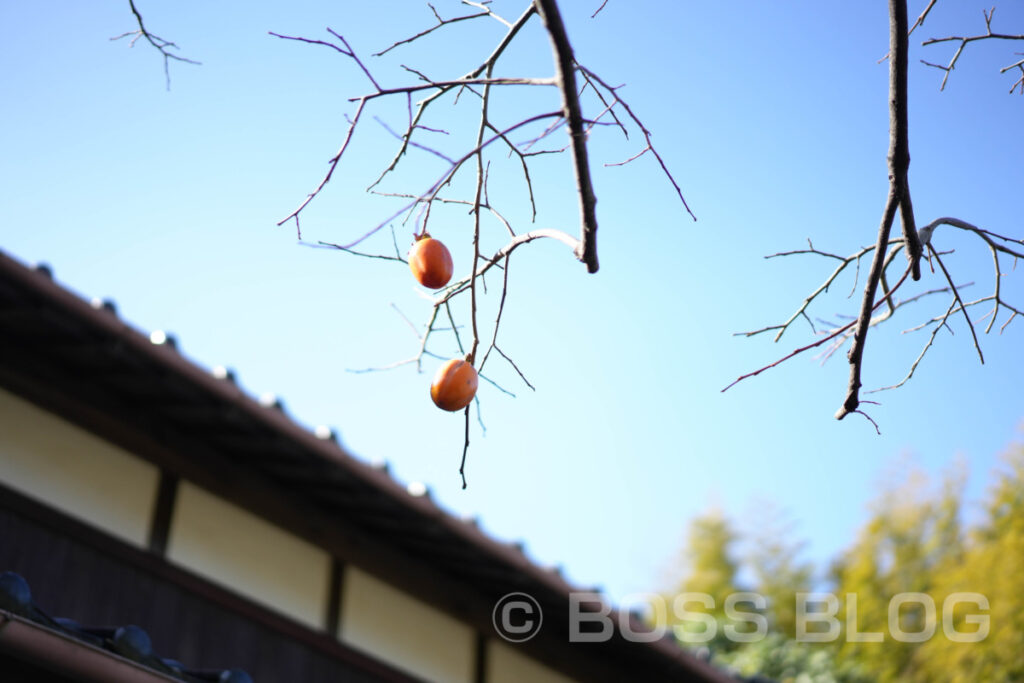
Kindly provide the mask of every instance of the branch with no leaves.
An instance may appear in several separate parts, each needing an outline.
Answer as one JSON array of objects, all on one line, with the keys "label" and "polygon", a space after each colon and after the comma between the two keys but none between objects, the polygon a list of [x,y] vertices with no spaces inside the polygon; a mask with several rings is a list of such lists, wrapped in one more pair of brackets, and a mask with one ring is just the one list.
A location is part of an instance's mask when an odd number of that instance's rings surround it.
[{"label": "branch with no leaves", "polygon": [[[938,0],[930,0],[929,3],[918,17],[913,25],[909,29],[907,33],[908,37],[913,33],[915,29],[922,25]],[[882,58],[878,60],[879,64],[888,59],[891,53],[887,52]]]},{"label": "branch with no leaves", "polygon": [[145,27],[142,15],[135,5],[134,0],[129,0],[130,8],[138,24],[138,29],[110,38],[111,42],[130,37],[129,47],[134,47],[139,38],[143,38],[162,54],[163,59],[166,83],[166,87],[170,91],[169,61],[173,60],[200,66],[200,62],[184,57],[171,51],[180,49],[174,42],[162,38],[148,31]]},{"label": "branch with no leaves", "polygon": [[[496,14],[486,2],[462,2],[478,11],[446,18],[430,3],[434,24],[375,53],[376,57],[406,48],[455,25],[494,20],[506,29],[496,45],[480,63],[456,79],[438,79],[403,63],[402,70],[416,80],[411,84],[385,88],[345,37],[329,28],[327,41],[273,33],[279,39],[326,47],[352,61],[372,85],[370,92],[349,99],[356,107],[337,152],[331,157],[322,180],[279,225],[294,220],[301,241],[300,217],[311,202],[325,190],[347,153],[368,109],[379,102],[399,99],[405,115],[404,128],[391,126],[381,117],[372,117],[399,142],[395,153],[367,189],[373,195],[403,200],[399,209],[349,243],[322,243],[352,255],[402,262],[402,254],[376,254],[360,246],[387,225],[411,226],[414,238],[427,233],[434,206],[464,205],[472,219],[472,259],[465,277],[450,283],[433,297],[430,318],[422,334],[417,330],[419,349],[413,357],[376,370],[415,364],[419,370],[423,357],[436,355],[427,348],[443,310],[460,353],[481,372],[492,351],[504,358],[527,386],[534,388],[515,362],[499,346],[498,336],[509,288],[508,271],[511,254],[523,245],[542,238],[560,240],[591,273],[598,270],[596,201],[587,147],[588,137],[597,126],[616,126],[629,138],[629,121],[641,130],[647,146],[632,158],[651,152],[672,184],[686,210],[690,212],[679,186],[651,141],[651,133],[612,87],[577,63],[556,0],[533,0],[513,22]],[[575,237],[562,230],[543,228],[519,232],[491,200],[487,187],[495,148],[507,149],[510,162],[517,163],[525,181],[532,223],[537,220],[538,210],[530,168],[542,155],[567,151],[571,154],[579,211],[579,234]],[[495,77],[495,67],[532,17],[540,18],[551,44],[555,74],[551,77]],[[447,167],[423,192],[411,193],[379,187],[411,152],[424,152],[443,160]],[[480,98],[480,107],[473,141],[459,142],[458,134],[469,130],[427,125],[426,115],[444,98],[458,104],[462,96]],[[509,123],[511,106],[494,104],[494,88],[556,87],[560,97],[558,110],[519,114]],[[498,312],[489,331],[479,316],[478,303],[487,293],[487,274],[495,267],[503,272]],[[465,345],[452,313],[452,300],[468,292],[470,340]],[[509,241],[489,257],[482,252],[482,232],[491,224],[508,231]],[[561,149],[531,149],[564,127],[570,141]],[[476,174],[471,195],[458,196],[460,183],[472,167]],[[584,116],[584,104],[595,98],[601,107],[597,116]],[[466,436],[460,473],[465,487],[464,471],[470,415],[466,407]],[[435,148],[440,143],[466,146],[456,153]],[[511,394],[482,373],[480,378]],[[529,140],[514,141],[525,133]],[[578,73],[584,86],[576,86]]]},{"label": "branch with no leaves", "polygon": [[901,214],[910,267],[915,280],[920,278],[920,264],[921,246],[915,226],[909,192],[908,173],[910,162],[907,107],[908,26],[906,0],[889,0],[890,20],[889,112],[890,116],[890,141],[888,157],[890,188],[879,230],[875,249],[864,290],[861,307],[848,356],[851,368],[847,395],[841,407],[835,414],[836,419],[843,419],[846,415],[858,411],[864,349],[870,326],[876,291],[883,277],[886,253],[891,227],[898,209],[902,209]]},{"label": "branch with no leaves", "polygon": [[[1002,289],[1003,269],[1001,259],[1012,258],[1014,263],[1024,256],[1024,240],[1000,235],[955,218],[939,218],[917,229],[908,181],[909,160],[907,88],[908,36],[923,23],[937,0],[931,0],[913,25],[908,27],[906,0],[889,0],[890,20],[889,84],[890,141],[888,154],[889,190],[875,244],[844,257],[817,249],[808,239],[808,248],[773,254],[769,258],[807,254],[838,261],[838,265],[819,287],[808,295],[792,315],[782,323],[743,333],[747,337],[773,331],[776,343],[798,318],[803,317],[820,339],[799,348],[770,364],[736,379],[726,390],[744,379],[755,376],[796,356],[829,343],[821,355],[825,361],[849,341],[850,375],[845,400],[834,416],[839,420],[852,413],[862,414],[878,429],[877,425],[860,407],[865,343],[870,330],[894,317],[899,310],[912,303],[941,294],[952,294],[952,299],[944,312],[905,332],[935,326],[926,344],[901,382],[875,391],[901,387],[911,378],[942,328],[951,331],[950,316],[962,314],[981,363],[984,359],[975,324],[986,317],[990,318],[984,332],[989,334],[1003,310],[1010,314],[1000,328],[1000,333],[1022,312],[1005,300]],[[966,303],[959,291],[974,283],[957,284],[942,258],[947,252],[938,251],[933,244],[934,231],[943,224],[972,233],[986,243],[993,257],[994,293]],[[808,314],[809,307],[835,284],[840,275],[856,263],[855,287],[859,279],[861,259],[872,252],[871,263],[864,287],[859,314],[844,325],[835,324],[827,331],[819,333]],[[921,278],[920,265],[925,247],[933,275],[937,264],[945,284],[898,300],[894,294],[910,274],[915,281]],[[987,34],[983,36],[932,39],[924,45],[951,40],[961,40],[960,46],[946,70],[948,76],[967,43],[984,39],[1024,39],[1020,36],[997,34],[991,30],[992,11],[985,13]],[[905,250],[909,261],[907,269],[894,287],[888,286],[887,273],[899,250]],[[990,302],[993,306],[986,315],[976,321],[970,317],[969,308]],[[901,219],[903,238],[890,239],[891,227],[898,213]],[[1024,60],[1010,67],[1024,68]],[[875,313],[883,303],[887,305],[884,311]],[[1024,80],[1017,83],[1024,89]]]},{"label": "branch with no leaves", "polygon": [[[988,317],[984,334],[992,332],[1002,313],[1009,314],[998,328],[1000,334],[1019,316],[1024,318],[1024,307],[1012,303],[1005,298],[1002,282],[1006,274],[1003,259],[1011,259],[1015,267],[1017,259],[1024,259],[1024,239],[1010,237],[987,230],[957,218],[941,217],[920,228],[919,236],[928,253],[929,259],[937,265],[946,284],[898,299],[893,295],[906,278],[906,272],[895,287],[887,287],[885,275],[903,246],[900,238],[888,241],[889,250],[882,267],[883,276],[878,280],[883,293],[873,305],[868,327],[873,328],[893,318],[897,312],[907,306],[941,294],[951,294],[951,299],[944,312],[905,330],[904,334],[932,327],[928,340],[902,380],[894,384],[874,389],[870,393],[895,389],[903,386],[912,378],[928,351],[933,347],[939,331],[943,329],[953,333],[950,323],[951,316],[962,315],[971,334],[973,344],[980,360],[984,362],[976,325]],[[774,341],[778,341],[799,317],[805,318],[819,339],[792,352],[770,364],[740,377],[726,388],[730,388],[740,381],[757,375],[803,353],[827,345],[818,357],[825,361],[854,337],[857,317],[844,324],[834,324],[826,331],[816,330],[808,314],[809,306],[835,285],[841,273],[876,249],[867,246],[845,257],[818,249],[809,240],[808,248],[781,252],[767,256],[771,258],[810,255],[839,261],[839,265],[784,323],[740,334],[749,337],[772,331],[776,332]],[[969,301],[963,300],[962,291],[975,283],[971,282],[956,284],[942,257],[952,252],[937,250],[933,244],[936,229],[944,225],[973,234],[987,246],[993,258],[992,273],[994,288],[991,294]],[[979,318],[972,318],[969,311],[984,304],[990,305],[989,311]],[[885,310],[877,312],[883,304],[887,304]],[[868,417],[860,409],[853,411]]]},{"label": "branch with no leaves", "polygon": [[434,16],[437,21],[437,24],[410,37],[396,42],[390,46],[380,51],[373,54],[374,57],[380,57],[399,47],[413,42],[443,27],[460,22],[490,16],[496,16],[491,12],[489,8],[484,7],[483,11],[473,14],[460,16],[448,19],[443,19],[431,3],[427,3]]},{"label": "branch with no leaves", "polygon": [[[858,320],[853,320],[847,324],[837,328],[813,343],[800,347],[783,357],[759,369],[741,376],[720,391],[725,392],[743,380],[756,376],[789,360],[812,349],[816,348],[830,341],[852,329]],[[906,280],[907,276],[912,273],[909,267],[889,293],[895,292]],[[884,303],[888,295],[873,304],[871,312]]]},{"label": "branch with no leaves", "polygon": [[[983,229],[960,219],[949,217],[941,217],[922,227],[920,233],[923,241],[928,244],[930,250],[935,253],[930,244],[936,228],[942,225],[947,225],[974,234],[986,244],[993,259],[994,289],[992,296],[972,303],[976,304],[985,301],[992,301],[993,305],[986,317],[991,317],[984,331],[986,334],[990,333],[997,320],[1000,310],[1004,309],[1011,313],[1010,317],[1000,329],[1000,333],[1018,315],[1024,315],[1020,310],[1006,301],[1002,293],[1002,281],[1004,274],[1000,256],[1011,258],[1015,267],[1018,259],[1024,259],[1024,239],[1012,238]],[[971,305],[959,301],[961,309]]]},{"label": "branch with no leaves", "polygon": [[[509,27],[506,35],[480,66],[453,80],[432,80],[417,70],[404,67],[424,81],[415,85],[385,89],[381,87],[344,37],[332,30],[327,31],[342,44],[274,33],[270,34],[280,38],[329,47],[355,61],[375,87],[375,92],[351,99],[358,104],[339,151],[330,159],[327,172],[319,184],[296,209],[277,224],[294,220],[301,240],[300,213],[327,185],[350,143],[365,107],[371,100],[391,95],[404,95],[407,99],[409,114],[408,125],[396,154],[370,188],[374,188],[393,170],[411,147],[430,148],[413,142],[414,133],[425,128],[421,122],[426,108],[445,94],[475,86],[510,85],[557,86],[562,95],[562,109],[554,124],[533,140],[531,144],[557,130],[559,120],[564,120],[569,130],[580,205],[581,224],[578,257],[592,273],[597,270],[595,197],[591,181],[586,146],[586,132],[597,120],[584,120],[574,83],[575,61],[554,0],[535,0],[515,22],[508,22],[487,9],[479,13],[445,20],[432,8],[438,23],[429,30],[393,44],[388,50],[411,43],[439,29],[458,21],[490,16]],[[523,26],[536,13],[545,20],[556,57],[556,76],[552,78],[500,78],[480,77],[485,73],[490,74],[496,62]],[[612,116],[615,106],[621,106],[644,134],[648,146],[639,155],[651,150],[675,189],[686,209],[692,215],[679,187],[662,158],[651,144],[650,133],[628,106],[615,92],[594,74],[579,67]],[[440,188],[448,184],[461,165],[476,155],[480,149],[473,149],[461,157],[445,175],[426,192],[349,245],[354,246],[400,215],[424,203],[423,220],[429,219],[430,206]],[[509,141],[508,133],[532,122],[553,116],[546,113],[501,129],[485,117],[485,126],[496,134],[481,144],[485,146],[500,138],[520,159],[530,196],[531,206],[536,211],[526,158],[531,155]],[[434,91],[418,103],[413,114],[411,94],[430,90]],[[594,80],[607,90],[611,105],[599,91]],[[484,8],[485,4],[469,3],[473,6]]]},{"label": "branch with no leaves", "polygon": [[908,31],[908,37],[912,34],[914,30],[920,26],[922,26],[928,15],[938,0],[930,0],[928,4]]},{"label": "branch with no leaves", "polygon": [[[994,16],[995,8],[983,11],[986,29],[986,33],[972,36],[949,36],[941,38],[932,38],[925,41],[921,44],[925,46],[946,42],[959,41],[959,45],[947,64],[943,65],[921,60],[927,66],[939,69],[945,72],[940,89],[944,90],[951,72],[953,71],[961,55],[968,44],[978,41],[987,40],[1001,40],[1024,41],[1024,34],[1014,35],[993,32],[991,25]],[[1024,59],[1000,69],[1000,73],[1004,73],[1012,69],[1018,69],[1022,75],[1010,88],[1010,93],[1019,88],[1022,95],[1024,95]]]},{"label": "branch with no leaves", "polygon": [[[618,88],[614,88],[608,85],[594,73],[580,65],[579,69],[589,81],[594,80],[614,96],[614,102],[606,108],[611,112],[615,104],[620,104],[644,135],[647,146],[640,152],[624,162],[610,165],[624,165],[650,151],[657,160],[665,176],[669,179],[685,209],[695,222],[696,217],[684,198],[682,191],[663,159],[654,147],[650,132],[633,112],[626,102],[619,97],[617,92]],[[620,122],[619,126],[625,133],[625,129]]]},{"label": "branch with no leaves", "polygon": [[[770,331],[777,331],[773,341],[778,342],[797,318],[802,317],[807,321],[811,328],[812,332],[816,332],[814,325],[807,314],[808,307],[821,295],[828,292],[832,285],[851,263],[856,263],[857,275],[854,284],[854,289],[859,278],[860,264],[862,257],[875,250],[875,246],[865,247],[851,255],[844,257],[819,250],[813,246],[812,242],[808,239],[809,248],[805,250],[797,250],[772,254],[764,258],[768,259],[803,254],[812,254],[840,261],[839,265],[835,269],[818,288],[808,295],[797,309],[786,321],[781,324],[769,326],[748,332],[736,333],[736,336],[752,337]],[[888,245],[900,244],[903,240],[891,240]]]},{"label": "branch with no leaves", "polygon": [[558,84],[562,97],[562,112],[568,123],[577,192],[579,200],[581,225],[579,250],[575,256],[587,265],[588,272],[595,273],[598,269],[596,242],[597,223],[596,216],[596,198],[591,180],[583,118],[575,80],[575,59],[556,0],[535,0],[535,5],[548,32],[554,53]]},{"label": "branch with no leaves", "polygon": [[[410,117],[408,130],[402,135],[402,144],[398,153],[376,181],[370,185],[370,189],[377,185],[383,177],[395,168],[410,146],[414,132],[420,128],[419,120],[427,105],[436,100],[437,96],[461,87],[476,85],[531,85],[552,86],[557,84],[553,78],[479,78],[479,71],[475,71],[462,78],[448,81],[435,81],[409,86],[386,89],[380,87],[375,79],[344,37],[330,29],[326,29],[341,42],[342,46],[329,42],[279,34],[273,32],[269,34],[282,39],[327,46],[354,60],[377,90],[351,100],[358,103],[356,112],[350,122],[342,144],[337,153],[330,159],[327,172],[319,184],[296,209],[277,223],[281,225],[294,219],[301,240],[300,214],[323,190],[329,182],[351,142],[366,105],[377,98],[393,95],[405,95],[409,97],[414,93],[429,90],[436,91],[420,103],[415,117]],[[480,149],[499,139],[507,140],[507,136],[510,132],[539,120],[556,117],[559,113],[553,112],[528,118],[498,132],[494,137],[482,142],[474,149],[452,163],[448,171],[424,193],[347,246],[353,246],[366,239],[403,213],[424,202],[429,206],[440,188],[447,184],[464,163],[475,156]],[[420,146],[429,151],[430,147]]]}]

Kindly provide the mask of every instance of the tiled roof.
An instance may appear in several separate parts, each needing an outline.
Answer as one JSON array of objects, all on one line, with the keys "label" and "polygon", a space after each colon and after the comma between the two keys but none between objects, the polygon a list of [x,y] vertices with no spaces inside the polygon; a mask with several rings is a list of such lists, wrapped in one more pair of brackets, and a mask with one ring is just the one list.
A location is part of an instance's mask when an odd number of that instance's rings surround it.
[{"label": "tiled roof", "polygon": [[[157,656],[146,630],[136,625],[106,626],[83,625],[70,618],[49,616],[34,600],[27,580],[14,572],[6,571],[0,574],[0,646],[4,646],[9,639],[19,641],[10,648],[22,654],[30,653],[30,659],[45,660],[47,666],[57,665],[66,673],[78,676],[88,671],[94,676],[114,678],[114,670],[122,673],[117,678],[141,681],[158,680],[175,680],[193,683],[209,682],[226,683],[253,683],[251,677],[243,669],[209,670],[195,670],[172,658]],[[68,657],[69,646],[76,654]]]}]

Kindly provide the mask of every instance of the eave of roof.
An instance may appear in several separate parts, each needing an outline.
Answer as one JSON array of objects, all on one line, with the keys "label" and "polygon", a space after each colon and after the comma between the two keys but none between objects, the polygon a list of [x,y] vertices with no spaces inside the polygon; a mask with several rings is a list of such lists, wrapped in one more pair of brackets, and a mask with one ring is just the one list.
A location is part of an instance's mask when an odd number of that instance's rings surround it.
[{"label": "eave of roof", "polygon": [[95,646],[57,630],[50,628],[0,609],[0,651],[27,661],[41,669],[55,672],[82,681],[94,681],[98,683],[181,683],[181,679],[170,677],[110,651]]}]

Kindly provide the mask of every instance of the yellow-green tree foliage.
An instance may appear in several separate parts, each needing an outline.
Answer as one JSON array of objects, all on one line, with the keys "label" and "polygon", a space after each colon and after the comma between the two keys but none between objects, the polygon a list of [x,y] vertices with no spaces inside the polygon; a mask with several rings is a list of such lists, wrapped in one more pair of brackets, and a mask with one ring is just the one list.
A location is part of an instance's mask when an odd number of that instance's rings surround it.
[{"label": "yellow-green tree foliage", "polygon": [[986,681],[1024,681],[1024,445],[1018,445],[1005,456],[1004,464],[985,504],[985,520],[970,533],[966,551],[960,562],[951,562],[937,573],[934,590],[936,602],[953,593],[980,593],[988,600],[989,610],[983,610],[972,604],[961,605],[953,614],[953,626],[961,633],[976,632],[979,627],[970,617],[988,612],[989,634],[978,642],[956,642],[948,638],[941,627],[934,638],[922,644],[914,654],[914,680],[963,682]]},{"label": "yellow-green tree foliage", "polygon": [[715,611],[720,611],[727,596],[737,591],[736,582],[737,565],[733,548],[738,538],[732,524],[719,509],[693,520],[689,531],[687,556],[691,559],[690,570],[682,585],[686,591],[708,594],[715,600]]},{"label": "yellow-green tree foliage", "polygon": [[707,625],[694,619],[680,620],[675,618],[675,610],[670,608],[671,621],[677,638],[684,643],[703,643],[713,650],[731,649],[732,645],[725,636],[724,627],[727,623],[724,609],[726,598],[739,590],[736,584],[737,562],[734,549],[738,536],[730,521],[721,510],[715,509],[706,514],[695,518],[690,522],[687,540],[683,555],[686,567],[685,575],[678,587],[676,594],[691,593],[709,597],[711,604],[707,607],[695,602],[687,603],[684,607],[687,612],[707,614],[715,619],[714,636],[709,642],[701,638],[707,631]]},{"label": "yellow-green tree foliage", "polygon": [[[755,584],[750,588],[768,598],[768,637],[751,643],[733,643],[723,636],[725,598],[737,588],[738,563],[732,550],[740,536],[720,510],[692,521],[686,555],[689,567],[679,591],[706,593],[714,597],[718,637],[708,644],[717,663],[745,676],[761,675],[785,682],[841,683],[892,682],[927,683],[1024,682],[1024,447],[1021,443],[1006,454],[984,502],[967,518],[973,521],[968,530],[962,527],[963,467],[956,467],[935,487],[920,470],[888,475],[865,523],[853,544],[833,565],[827,590],[838,598],[841,633],[833,643],[798,642],[793,636],[795,593],[805,591],[811,577],[810,568],[796,561],[800,545],[792,541],[792,530],[770,522],[750,534],[754,550],[743,558]],[[890,630],[890,612],[897,595],[920,593],[894,612],[901,635]],[[919,642],[904,642],[916,634],[921,634]],[[931,615],[922,602],[935,605]]]},{"label": "yellow-green tree foliage", "polygon": [[[948,475],[938,495],[929,491],[927,476],[915,469],[904,482],[886,486],[874,504],[872,514],[853,545],[834,566],[835,593],[840,603],[838,618],[842,627],[839,649],[839,661],[865,668],[878,682],[905,681],[915,671],[912,662],[918,643],[901,642],[889,631],[890,607],[895,596],[907,593],[933,594],[942,573],[959,562],[963,554],[960,514],[963,477],[958,474]],[[898,611],[899,627],[907,634],[923,633],[929,628],[925,607],[912,601]]]},{"label": "yellow-green tree foliage", "polygon": [[[948,477],[939,493],[922,496],[923,477],[914,474],[907,483],[885,492],[858,540],[836,567],[836,592],[843,606],[838,616],[845,625],[852,608],[848,593],[856,594],[856,629],[844,628],[838,662],[868,672],[873,680],[930,683],[990,681],[1024,681],[1024,447],[1018,446],[1009,452],[983,507],[983,518],[966,533],[960,527],[962,476]],[[903,632],[929,635],[920,642],[899,642],[888,628],[890,600],[900,592],[926,592],[935,606],[934,619],[928,624],[924,609],[914,603],[900,610],[898,623]],[[855,633],[882,633],[883,642],[850,642]]]},{"label": "yellow-green tree foliage", "polygon": [[796,610],[797,594],[811,591],[813,572],[812,565],[799,559],[805,543],[794,540],[794,524],[784,513],[770,504],[758,504],[758,518],[753,527],[747,532],[751,547],[745,562],[752,572],[754,580],[753,591],[764,597],[767,603],[766,615],[770,632],[793,638],[796,631]]}]

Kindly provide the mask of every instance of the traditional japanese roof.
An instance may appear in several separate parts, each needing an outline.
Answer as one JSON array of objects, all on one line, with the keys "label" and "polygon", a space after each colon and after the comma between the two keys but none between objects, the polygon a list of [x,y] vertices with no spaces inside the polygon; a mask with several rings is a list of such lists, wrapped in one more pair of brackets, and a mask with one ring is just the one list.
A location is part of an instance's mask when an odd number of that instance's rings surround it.
[{"label": "traditional japanese roof", "polygon": [[[0,652],[13,652],[30,661],[25,666],[47,666],[51,673],[65,675],[80,680],[122,681],[136,683],[157,683],[161,681],[185,681],[189,683],[252,683],[252,678],[242,669],[212,670],[191,669],[176,660],[155,655],[149,635],[141,627],[129,624],[116,627],[83,625],[72,619],[50,616],[34,602],[27,580],[12,572],[2,572],[0,576]],[[12,673],[4,667],[4,676]]]}]

